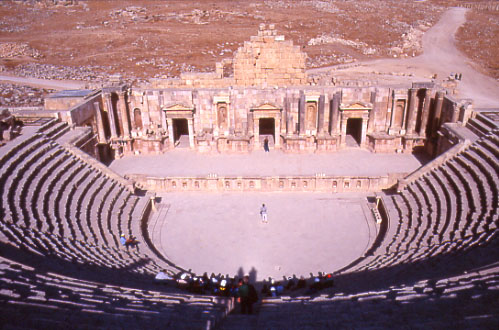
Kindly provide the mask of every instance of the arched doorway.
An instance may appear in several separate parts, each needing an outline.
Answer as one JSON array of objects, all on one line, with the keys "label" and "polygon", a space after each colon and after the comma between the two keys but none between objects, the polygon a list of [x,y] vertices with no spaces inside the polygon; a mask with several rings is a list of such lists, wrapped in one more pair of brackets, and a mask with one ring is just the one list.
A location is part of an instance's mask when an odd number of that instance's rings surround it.
[{"label": "arched doorway", "polygon": [[361,142],[362,132],[362,118],[348,118],[347,120],[346,135],[346,144],[350,146],[360,146]]}]

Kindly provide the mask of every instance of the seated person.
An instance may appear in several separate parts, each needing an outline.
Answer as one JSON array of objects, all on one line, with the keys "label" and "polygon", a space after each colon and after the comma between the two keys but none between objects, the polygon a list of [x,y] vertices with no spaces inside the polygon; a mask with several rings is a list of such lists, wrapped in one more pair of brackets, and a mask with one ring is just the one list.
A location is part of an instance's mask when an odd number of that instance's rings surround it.
[{"label": "seated person", "polygon": [[126,241],[126,245],[128,246],[132,245],[130,246],[135,246],[138,242],[134,236],[130,235],[128,239]]},{"label": "seated person", "polygon": [[306,281],[304,277],[302,276],[301,276],[297,283],[296,287],[295,288],[296,290],[305,288],[306,286]]},{"label": "seated person", "polygon": [[125,246],[127,241],[124,234],[121,234],[120,239],[120,243],[124,246]]},{"label": "seated person", "polygon": [[165,286],[168,282],[169,281],[173,280],[173,277],[169,275],[168,274],[166,270],[161,270],[163,271],[158,272],[154,279],[154,283],[161,284],[165,284]]}]

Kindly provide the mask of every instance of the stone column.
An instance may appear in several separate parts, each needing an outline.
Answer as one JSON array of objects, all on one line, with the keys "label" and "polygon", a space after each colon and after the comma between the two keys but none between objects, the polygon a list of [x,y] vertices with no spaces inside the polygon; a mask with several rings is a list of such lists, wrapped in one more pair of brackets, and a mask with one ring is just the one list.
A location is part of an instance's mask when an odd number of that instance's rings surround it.
[{"label": "stone column", "polygon": [[414,134],[414,130],[416,122],[417,106],[417,89],[411,88],[409,91],[410,96],[409,99],[407,126],[406,125],[407,130],[406,134],[410,135]]},{"label": "stone column", "polygon": [[191,149],[195,148],[194,133],[193,123],[193,119],[191,118],[192,119],[188,119],[188,126],[189,140],[189,144]]},{"label": "stone column", "polygon": [[254,142],[254,148],[258,148],[260,147],[259,132],[259,119],[257,116],[256,119],[253,113],[253,124]]},{"label": "stone column", "polygon": [[126,92],[120,92],[118,105],[120,114],[121,114],[122,128],[123,135],[128,138],[130,134],[130,127],[129,123],[130,123],[126,105],[125,100],[125,98]]},{"label": "stone column", "polygon": [[378,108],[377,106],[376,99],[377,91],[372,91],[371,93],[370,102],[372,105],[372,109],[369,111],[368,116],[368,120],[367,133],[371,133],[374,129],[375,120],[375,116],[377,112]]},{"label": "stone column", "polygon": [[101,143],[106,141],[105,131],[103,125],[102,116],[100,108],[99,102],[95,102],[93,103],[95,115],[97,127],[98,139],[100,143]]},{"label": "stone column", "polygon": [[[213,101],[212,108],[212,118],[214,118],[213,133],[215,137],[217,137],[224,134],[221,134],[220,131],[219,127],[218,108],[218,104],[214,102]],[[228,112],[227,115],[228,117]]]},{"label": "stone column", "polygon": [[104,103],[106,110],[111,133],[111,138],[117,137],[116,130],[116,123],[113,112],[111,98],[109,93],[104,93],[106,94],[103,94],[104,99]]},{"label": "stone column", "polygon": [[160,110],[161,126],[165,131],[165,132],[169,132],[168,127],[166,119],[166,115],[164,110]]},{"label": "stone column", "polygon": [[[149,105],[147,92],[143,92],[143,97],[142,95],[143,101],[143,109],[141,109],[142,120],[142,124],[143,128],[149,128],[151,123],[151,121]],[[147,112],[147,116],[146,114]]]},{"label": "stone column", "polygon": [[325,101],[325,97],[326,96],[322,95],[319,97],[318,108],[318,135],[323,135],[324,131],[324,115]]},{"label": "stone column", "polygon": [[303,92],[300,92],[299,109],[299,133],[300,135],[304,135],[305,133],[305,96]]},{"label": "stone column", "polygon": [[443,91],[438,91],[436,94],[436,99],[434,117],[432,121],[431,130],[433,132],[433,136],[434,136],[438,135],[436,133],[440,126],[440,120],[445,92]]},{"label": "stone column", "polygon": [[338,121],[339,114],[340,96],[340,92],[338,92],[334,94],[332,102],[332,105],[330,119],[331,117],[330,124],[330,132],[331,134],[335,134],[337,133]]},{"label": "stone column", "polygon": [[419,134],[423,136],[426,136],[426,128],[428,121],[429,114],[431,102],[432,89],[426,89],[425,94],[423,111],[422,112],[421,126],[420,129]]},{"label": "stone column", "polygon": [[341,118],[341,126],[340,141],[340,145],[343,146],[346,144],[346,140],[347,122],[348,118]]},{"label": "stone column", "polygon": [[402,124],[400,129],[400,134],[405,134],[406,131],[405,128],[407,124],[407,118],[408,106],[408,102],[407,99],[404,105],[403,113],[402,118]]},{"label": "stone column", "polygon": [[361,147],[365,147],[366,143],[366,138],[368,123],[368,117],[363,117],[362,120],[361,138],[360,145]]},{"label": "stone column", "polygon": [[247,118],[247,126],[248,132],[247,132],[250,137],[253,133],[254,135],[254,125],[255,127],[254,118],[254,114],[250,111],[248,111]]},{"label": "stone column", "polygon": [[168,133],[169,137],[169,144],[171,148],[174,148],[175,146],[174,136],[173,123],[173,119],[170,118],[170,119],[167,118]]},{"label": "stone column", "polygon": [[280,136],[281,120],[281,116],[277,116],[274,121],[275,123],[275,136],[274,143],[275,149],[280,149]]},{"label": "stone column", "polygon": [[285,129],[285,133],[288,134],[289,134],[289,128],[290,130],[289,123],[290,109],[289,104],[289,100],[287,96],[285,96],[284,99],[284,104],[283,115],[281,118],[282,121],[281,126],[282,127]]},{"label": "stone column", "polygon": [[393,91],[391,95],[391,101],[390,120],[388,132],[389,135],[398,134],[400,129],[399,127],[397,131],[394,126],[395,113],[396,99],[395,95],[395,91]]},{"label": "stone column", "polygon": [[385,116],[385,120],[384,127],[385,131],[389,133],[390,135],[390,130],[393,120],[393,97],[392,93],[389,93],[388,96],[387,103],[387,107]]}]

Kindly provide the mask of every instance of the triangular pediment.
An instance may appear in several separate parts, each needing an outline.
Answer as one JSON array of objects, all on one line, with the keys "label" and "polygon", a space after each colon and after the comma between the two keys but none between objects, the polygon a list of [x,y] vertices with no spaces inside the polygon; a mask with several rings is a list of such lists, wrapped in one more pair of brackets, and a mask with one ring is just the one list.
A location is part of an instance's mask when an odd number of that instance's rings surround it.
[{"label": "triangular pediment", "polygon": [[370,109],[372,108],[372,104],[370,103],[361,102],[357,101],[358,102],[355,102],[347,104],[343,104],[341,105],[341,109],[348,110],[360,110]]},{"label": "triangular pediment", "polygon": [[280,108],[279,108],[272,104],[268,103],[265,103],[261,105],[252,109],[252,110],[257,111],[261,110],[262,111],[276,110],[280,111]]},{"label": "triangular pediment", "polygon": [[169,111],[192,111],[193,109],[192,107],[188,107],[182,104],[174,104],[174,105],[167,107],[164,108],[164,110]]}]

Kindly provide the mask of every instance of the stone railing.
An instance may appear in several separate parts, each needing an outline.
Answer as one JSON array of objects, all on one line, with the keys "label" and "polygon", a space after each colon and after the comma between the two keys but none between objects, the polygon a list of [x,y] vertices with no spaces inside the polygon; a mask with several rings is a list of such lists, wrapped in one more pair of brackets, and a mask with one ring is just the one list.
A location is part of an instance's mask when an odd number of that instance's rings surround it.
[{"label": "stone railing", "polygon": [[413,182],[425,174],[436,168],[444,163],[468,147],[472,142],[466,139],[460,139],[458,143],[453,146],[447,151],[434,159],[428,163],[421,167],[404,178],[399,180],[397,184],[397,191],[400,192],[406,187]]},{"label": "stone railing", "polygon": [[205,191],[222,192],[246,192],[250,191],[261,192],[271,192],[275,191],[292,192],[373,192],[390,187],[396,184],[398,179],[402,178],[406,174],[392,174],[384,176],[327,176],[323,174],[317,174],[314,176],[300,176],[236,177],[220,176],[213,174],[206,177],[157,177],[140,174],[131,174],[124,177],[134,181],[137,187],[150,191],[163,192]]},{"label": "stone railing", "polygon": [[64,148],[76,157],[97,169],[104,174],[109,178],[114,180],[126,187],[129,191],[133,193],[135,189],[133,181],[124,178],[104,165],[94,158],[78,148],[72,144],[66,143],[64,146]]}]

